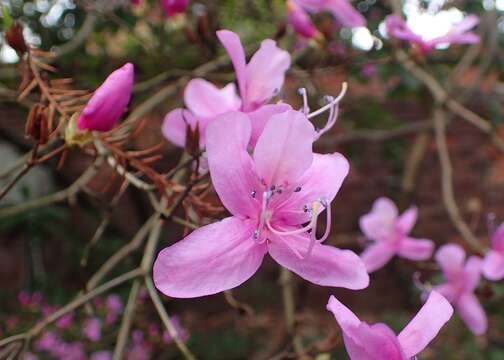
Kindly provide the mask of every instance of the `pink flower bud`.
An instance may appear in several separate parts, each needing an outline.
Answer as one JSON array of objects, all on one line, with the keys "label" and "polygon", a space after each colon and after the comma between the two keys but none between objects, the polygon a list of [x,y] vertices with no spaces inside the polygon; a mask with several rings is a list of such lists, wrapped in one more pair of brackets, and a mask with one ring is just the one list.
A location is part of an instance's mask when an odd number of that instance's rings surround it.
[{"label": "pink flower bud", "polygon": [[296,2],[292,0],[287,0],[287,10],[288,22],[291,27],[300,35],[307,38],[315,38],[318,34],[318,30],[313,24],[309,16],[305,10],[299,6]]},{"label": "pink flower bud", "polygon": [[168,17],[172,17],[178,14],[184,13],[186,10],[189,3],[189,0],[162,0],[162,5],[164,9],[166,14]]},{"label": "pink flower bud", "polygon": [[132,93],[134,73],[134,66],[130,63],[126,63],[122,68],[116,70],[109,75],[105,81],[95,92],[89,101],[78,119],[77,126],[80,130],[102,131],[103,132],[110,131],[116,124],[125,111],[129,102]]},{"label": "pink flower bud", "polygon": [[95,318],[90,318],[85,321],[83,325],[83,333],[90,341],[95,342],[99,341],[101,338],[101,322],[99,319]]}]

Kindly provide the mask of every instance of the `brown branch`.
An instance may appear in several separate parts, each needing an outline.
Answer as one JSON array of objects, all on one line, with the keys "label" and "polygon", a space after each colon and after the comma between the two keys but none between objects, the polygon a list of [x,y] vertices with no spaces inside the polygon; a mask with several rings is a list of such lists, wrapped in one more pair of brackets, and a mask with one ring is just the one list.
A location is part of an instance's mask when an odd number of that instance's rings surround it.
[{"label": "brown branch", "polygon": [[457,205],[454,192],[453,183],[453,171],[446,139],[446,125],[443,110],[439,108],[434,111],[434,115],[433,119],[435,131],[435,136],[441,169],[442,194],[443,202],[453,224],[467,243],[477,252],[483,252],[483,247],[479,240],[473,233],[470,228],[464,220]]}]

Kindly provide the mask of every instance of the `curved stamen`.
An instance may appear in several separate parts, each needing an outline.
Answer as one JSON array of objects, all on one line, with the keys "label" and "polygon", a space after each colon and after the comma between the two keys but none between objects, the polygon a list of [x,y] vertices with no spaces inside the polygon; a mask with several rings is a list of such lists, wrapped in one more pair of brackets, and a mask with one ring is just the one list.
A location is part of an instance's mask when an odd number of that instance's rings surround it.
[{"label": "curved stamen", "polygon": [[307,92],[306,88],[300,88],[298,91],[301,96],[302,96],[303,100],[303,112],[307,117],[308,115],[310,110],[308,105]]},{"label": "curved stamen", "polygon": [[[317,131],[317,133],[315,136],[315,141],[319,139],[322,135],[329,131],[334,125],[335,124],[338,117],[339,111],[339,104],[335,104],[334,106],[330,108],[328,119],[325,126]],[[333,100],[333,98],[332,97],[328,96],[328,101],[330,104]]]},{"label": "curved stamen", "polygon": [[323,206],[326,211],[326,229],[323,236],[319,239],[316,238],[316,230],[318,222],[318,218],[320,214],[321,214],[323,210],[318,213],[315,218],[314,228],[313,229],[310,238],[310,243],[305,255],[305,258],[311,255],[314,247],[315,243],[321,243],[325,241],[328,237],[330,232],[331,226],[331,207],[329,202],[329,204],[324,200],[320,200],[319,203]]},{"label": "curved stamen", "polygon": [[340,102],[345,95],[348,87],[348,83],[344,82],[342,84],[342,89],[338,96],[328,104],[313,112],[308,114],[306,118],[310,119],[323,113],[328,110],[329,110]]},{"label": "curved stamen", "polygon": [[255,239],[257,243],[258,242],[261,234],[261,232],[264,227],[267,220],[267,215],[266,211],[269,200],[270,199],[272,195],[272,191],[270,190],[268,191],[263,192],[263,196],[261,208],[261,213],[259,225],[257,229],[254,234],[254,241]]},{"label": "curved stamen", "polygon": [[270,220],[266,220],[266,225],[269,230],[276,235],[280,236],[284,236],[295,235],[303,233],[313,229],[313,220],[311,220],[309,224],[301,228],[295,229],[297,230],[287,231],[281,231],[274,228],[273,227],[269,221]]}]

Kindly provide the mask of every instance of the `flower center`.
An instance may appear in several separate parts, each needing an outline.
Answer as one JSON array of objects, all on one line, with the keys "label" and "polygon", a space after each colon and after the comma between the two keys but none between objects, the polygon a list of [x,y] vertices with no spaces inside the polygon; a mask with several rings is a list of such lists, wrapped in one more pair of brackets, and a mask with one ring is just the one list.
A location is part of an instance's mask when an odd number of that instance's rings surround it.
[{"label": "flower center", "polygon": [[[273,186],[268,190],[262,193],[261,209],[258,226],[254,233],[253,238],[259,243],[263,243],[269,239],[264,234],[266,230],[278,236],[300,259],[304,259],[310,255],[316,243],[321,243],[327,239],[329,235],[331,227],[331,209],[330,204],[324,199],[319,199],[303,206],[303,211],[310,214],[309,222],[305,226],[292,230],[285,230],[277,228],[271,223],[275,209],[269,207],[272,197],[284,193],[284,189]],[[285,236],[299,235],[305,233],[310,233],[310,243],[304,254],[301,254],[299,250],[293,247]],[[326,227],[322,238],[317,238],[316,232],[319,216],[326,209]],[[301,187],[296,187],[292,192],[301,192]],[[257,193],[254,189],[250,196],[255,197]]]}]

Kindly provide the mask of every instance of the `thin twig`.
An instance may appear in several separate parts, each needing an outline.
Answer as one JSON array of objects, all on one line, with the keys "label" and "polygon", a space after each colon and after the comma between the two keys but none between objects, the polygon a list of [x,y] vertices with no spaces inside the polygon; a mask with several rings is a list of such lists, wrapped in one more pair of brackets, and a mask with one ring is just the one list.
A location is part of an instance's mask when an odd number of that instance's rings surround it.
[{"label": "thin twig", "polygon": [[119,360],[123,359],[124,355],[124,351],[126,347],[132,323],[136,308],[137,300],[139,293],[141,282],[137,279],[135,279],[132,284],[128,300],[121,323],[116,343],[113,356],[113,360]]}]

